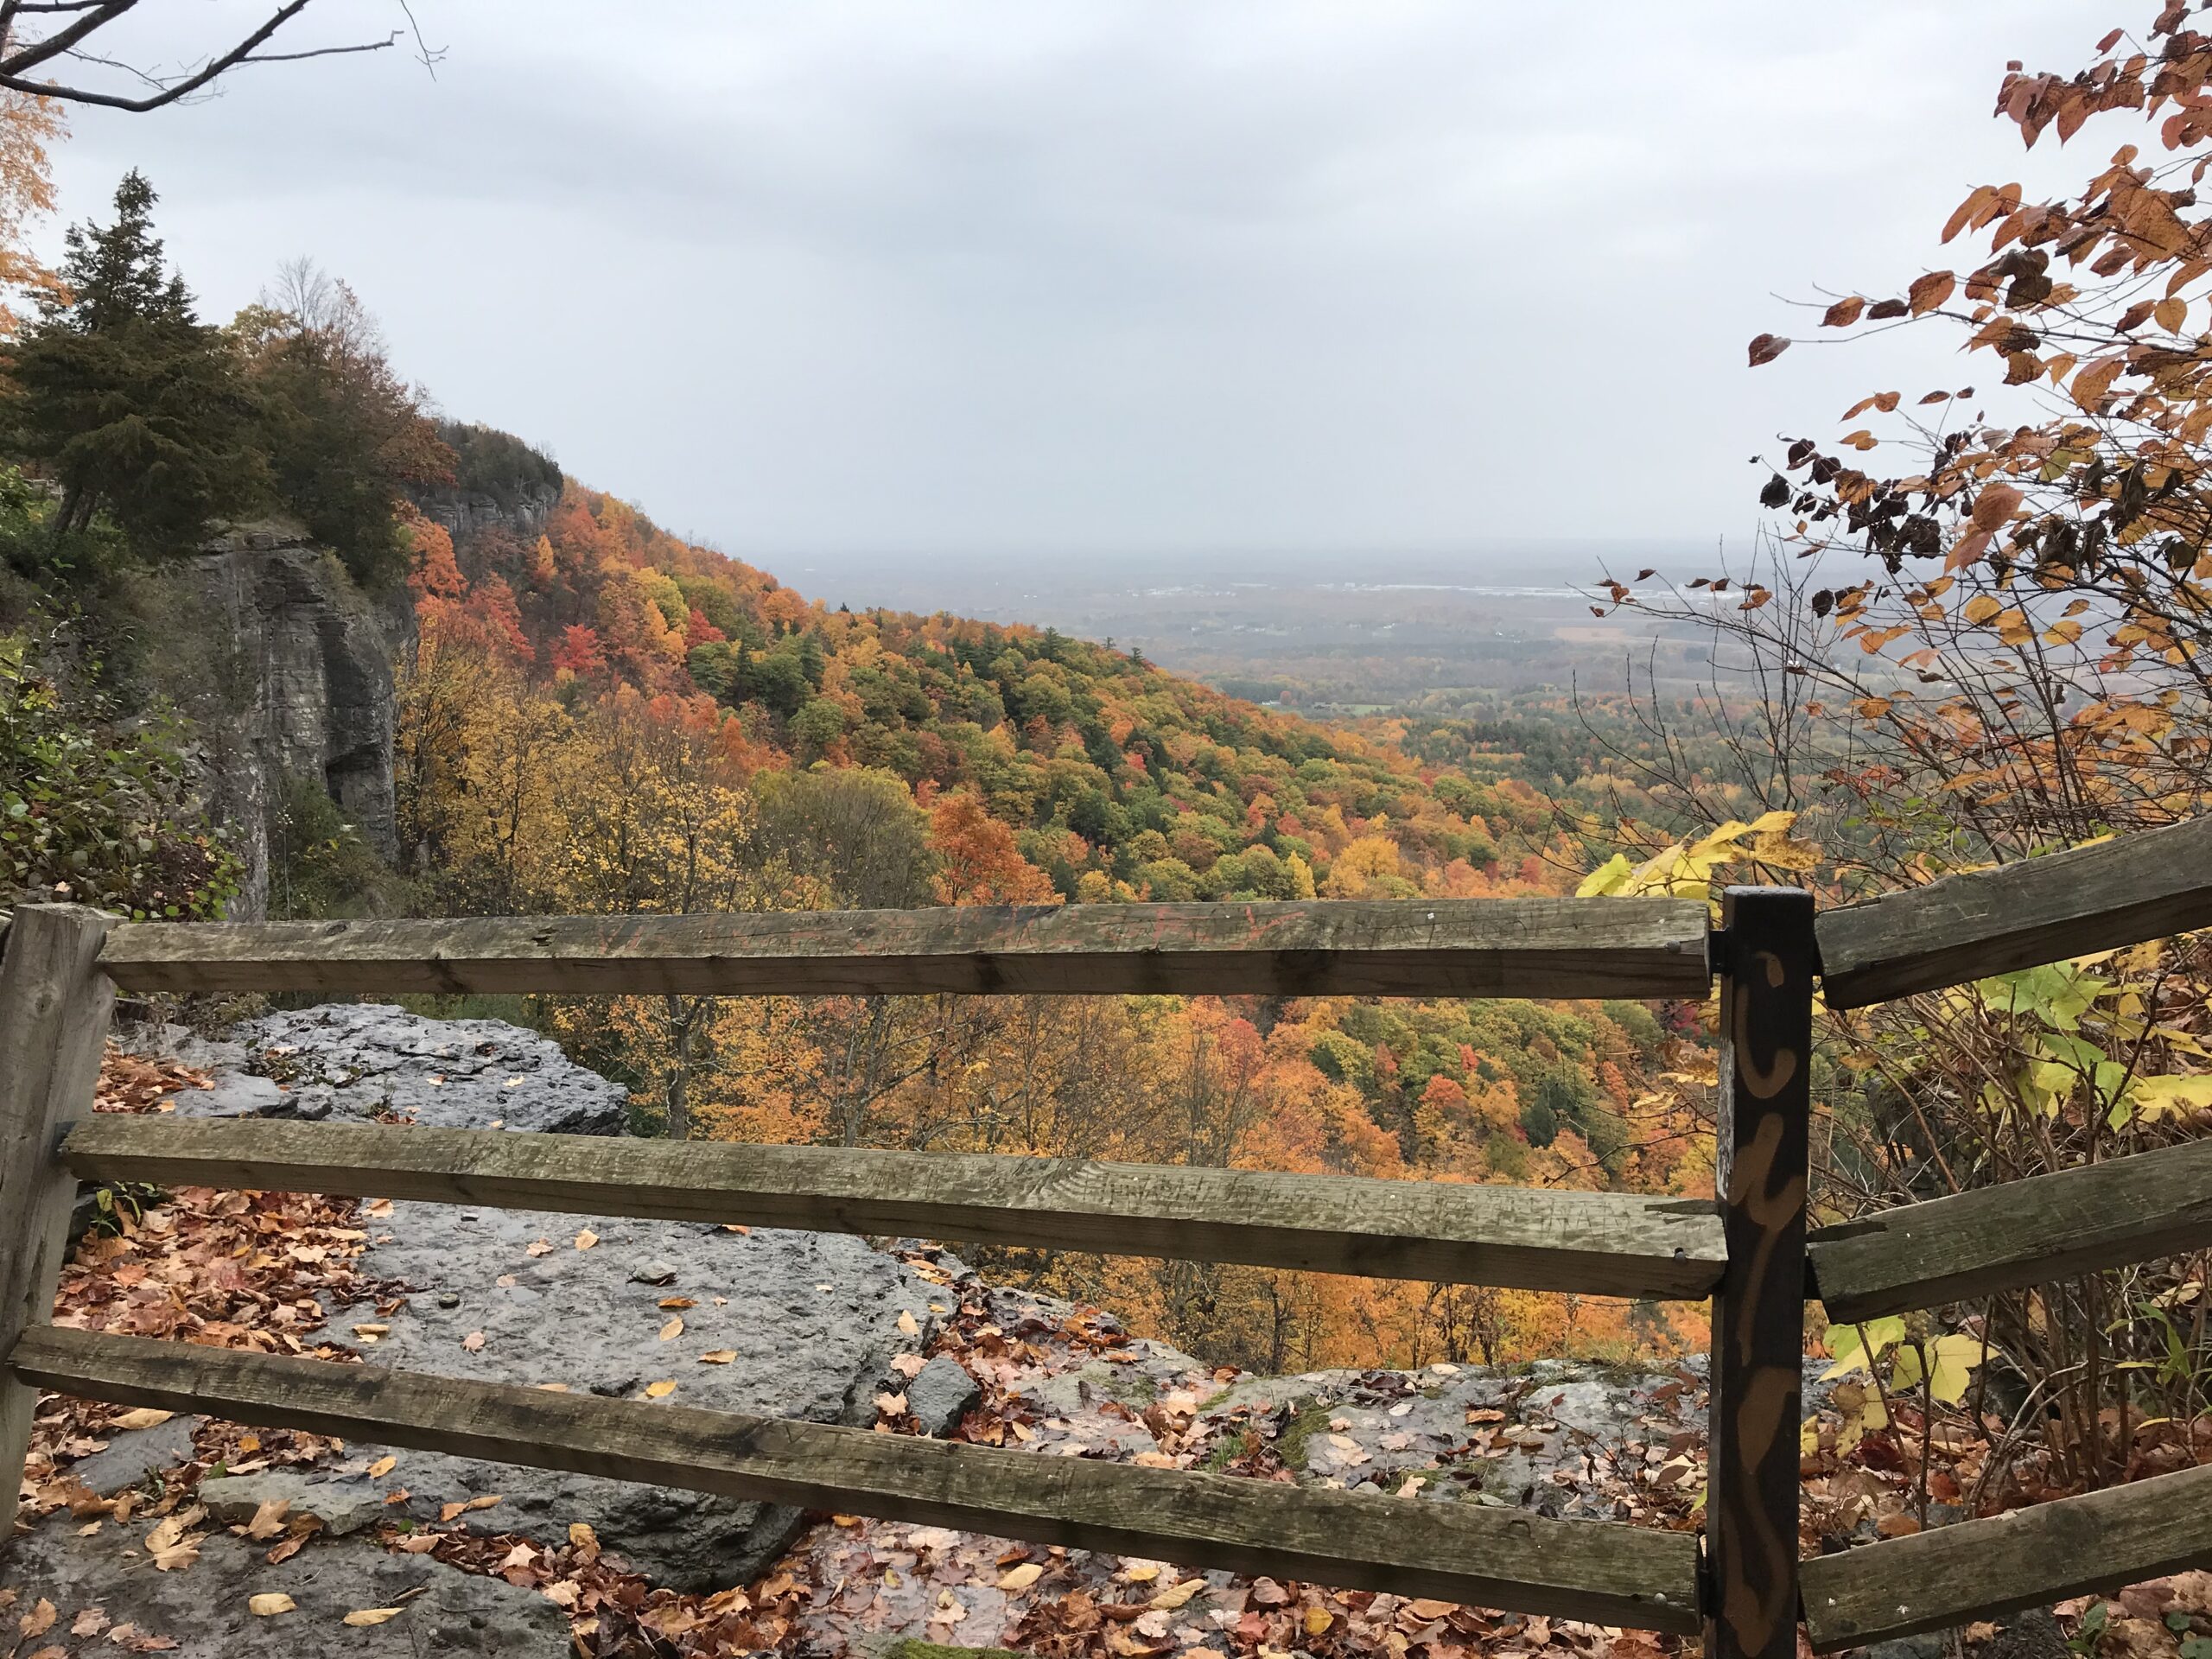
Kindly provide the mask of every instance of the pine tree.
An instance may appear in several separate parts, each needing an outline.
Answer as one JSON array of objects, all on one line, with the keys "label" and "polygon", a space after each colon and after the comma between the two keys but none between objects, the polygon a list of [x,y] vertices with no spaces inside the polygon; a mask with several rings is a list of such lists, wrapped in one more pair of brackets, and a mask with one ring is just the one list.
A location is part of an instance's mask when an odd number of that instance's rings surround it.
[{"label": "pine tree", "polygon": [[117,188],[113,224],[70,227],[61,274],[68,292],[42,299],[41,318],[7,351],[9,435],[20,454],[48,466],[62,489],[54,525],[57,540],[90,527],[97,512],[108,514],[141,556],[188,551],[203,540],[213,520],[256,505],[263,493],[264,463],[252,442],[255,405],[233,353],[219,332],[201,324],[181,276],[168,268],[150,219],[156,194],[135,169]]}]

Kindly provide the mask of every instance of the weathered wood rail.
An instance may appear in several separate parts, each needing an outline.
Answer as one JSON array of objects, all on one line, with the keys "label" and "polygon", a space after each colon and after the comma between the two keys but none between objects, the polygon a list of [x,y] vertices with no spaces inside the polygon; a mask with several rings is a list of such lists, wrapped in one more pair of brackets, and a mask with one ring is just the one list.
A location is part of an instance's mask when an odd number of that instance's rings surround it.
[{"label": "weathered wood rail", "polygon": [[[1725,1659],[1795,1659],[1800,1624],[1821,1652],[1922,1630],[2212,1560],[2212,1470],[2196,1470],[1801,1563],[1797,1556],[1799,1382],[1804,1296],[1852,1320],[2212,1246],[2212,1143],[2193,1144],[1947,1198],[1807,1235],[1813,997],[1845,1008],[2212,924],[2212,820],[1971,875],[1816,916],[1809,896],[1788,889],[1731,888],[1715,930],[1700,902],[1666,899],[1428,901],[257,925],[126,924],[69,906],[17,910],[0,970],[0,1469],[21,1461],[36,1389],[720,1493],[963,1527],[1011,1537],[1688,1634]],[[77,1180],[175,1182],[1091,1249],[1430,1281],[1713,1301],[1711,1436],[1705,1540],[1603,1522],[1007,1452],[991,1448],[58,1329],[47,1321]],[[115,990],[761,995],[1003,994],[1700,997],[1717,985],[1723,1015],[1719,1175],[1712,1202],[1039,1159],[631,1141],[430,1128],[91,1116],[91,1096]],[[0,1546],[13,1525],[12,1481],[0,1483]]]}]

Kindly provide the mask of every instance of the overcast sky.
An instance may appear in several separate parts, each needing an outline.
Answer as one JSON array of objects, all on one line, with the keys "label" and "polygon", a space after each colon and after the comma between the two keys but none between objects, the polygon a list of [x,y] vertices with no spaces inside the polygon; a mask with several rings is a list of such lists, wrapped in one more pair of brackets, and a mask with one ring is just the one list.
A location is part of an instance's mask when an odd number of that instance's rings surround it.
[{"label": "overcast sky", "polygon": [[[1929,335],[1863,350],[1799,350],[1756,374],[1744,365],[1752,333],[1810,331],[1783,301],[1862,286],[1886,293],[1939,257],[1935,232],[1974,183],[2039,175],[1988,111],[2006,57],[2070,70],[2108,24],[2149,12],[2046,0],[1878,0],[1837,8],[1751,0],[1598,0],[1575,6],[1445,0],[414,0],[426,37],[446,52],[434,77],[396,52],[244,70],[210,102],[142,117],[82,111],[56,161],[65,217],[98,216],[126,166],[149,174],[170,251],[213,318],[251,299],[281,259],[308,253],[353,283],[385,326],[397,364],[454,416],[507,427],[550,448],[575,476],[639,502],[663,523],[770,564],[930,552],[1066,556],[1459,552],[1546,537],[1738,541],[1757,520],[1750,455],[1779,431],[1823,430],[1861,391],[1942,384],[1963,372]],[[266,0],[162,0],[141,37],[170,54],[266,10]],[[321,0],[290,41],[341,40],[399,21],[390,0]],[[2120,140],[2094,127],[2068,168],[2082,174]]]}]

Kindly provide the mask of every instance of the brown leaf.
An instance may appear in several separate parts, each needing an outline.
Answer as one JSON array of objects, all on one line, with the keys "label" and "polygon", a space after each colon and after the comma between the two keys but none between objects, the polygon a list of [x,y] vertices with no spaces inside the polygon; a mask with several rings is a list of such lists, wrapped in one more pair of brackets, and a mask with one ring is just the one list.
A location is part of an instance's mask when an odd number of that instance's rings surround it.
[{"label": "brown leaf", "polygon": [[599,1236],[588,1228],[579,1230],[574,1240],[574,1248],[579,1251],[588,1250],[594,1247],[599,1242]]},{"label": "brown leaf", "polygon": [[1972,512],[1972,521],[1977,528],[1994,533],[2006,523],[2023,501],[2023,491],[2009,483],[1993,481],[1983,487],[1974,502]]},{"label": "brown leaf", "polygon": [[737,1357],[734,1351],[724,1349],[704,1351],[696,1357],[698,1363],[711,1364],[727,1364],[732,1363]]},{"label": "brown leaf", "polygon": [[1827,308],[1822,319],[1822,327],[1847,327],[1856,322],[1863,311],[1866,302],[1863,296],[1853,296],[1837,302]]},{"label": "brown leaf", "polygon": [[245,1535],[257,1541],[266,1541],[284,1532],[290,1507],[289,1498],[271,1497],[261,1502],[245,1529]]},{"label": "brown leaf", "polygon": [[1955,287],[1955,274],[1948,270],[1923,274],[1909,286],[1907,298],[1910,314],[1916,316],[1925,315],[1940,306],[1950,296]]},{"label": "brown leaf", "polygon": [[485,1347],[486,1340],[484,1332],[480,1329],[470,1332],[462,1339],[461,1345],[465,1351],[473,1353],[480,1351]]},{"label": "brown leaf", "polygon": [[18,1627],[22,1637],[29,1638],[41,1635],[52,1627],[57,1617],[57,1610],[51,1601],[41,1597],[30,1611],[19,1618]]},{"label": "brown leaf", "polygon": [[1749,367],[1761,366],[1776,359],[1788,349],[1791,342],[1789,339],[1768,334],[1761,334],[1753,338],[1748,348]]}]

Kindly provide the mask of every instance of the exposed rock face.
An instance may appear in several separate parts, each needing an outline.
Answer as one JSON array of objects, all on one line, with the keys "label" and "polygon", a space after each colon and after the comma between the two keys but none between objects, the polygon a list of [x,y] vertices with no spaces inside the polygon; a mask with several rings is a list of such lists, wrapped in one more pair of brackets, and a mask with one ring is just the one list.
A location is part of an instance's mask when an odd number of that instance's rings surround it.
[{"label": "exposed rock face", "polygon": [[372,848],[389,860],[397,854],[392,764],[397,707],[392,665],[412,634],[413,617],[404,590],[381,601],[361,593],[334,556],[282,526],[249,526],[230,531],[189,567],[214,648],[228,657],[238,709],[235,731],[210,735],[202,758],[213,779],[216,808],[236,826],[249,868],[248,887],[236,913],[255,917],[265,912],[268,855],[264,825],[267,810],[289,777],[309,778],[323,785]]},{"label": "exposed rock face", "polygon": [[[490,1381],[542,1384],[645,1402],[653,1383],[674,1382],[673,1404],[825,1421],[869,1424],[896,1356],[920,1351],[934,1326],[933,1287],[893,1258],[845,1236],[399,1202],[364,1221],[375,1230],[359,1265],[365,1280],[405,1289],[404,1305],[385,1314],[364,1306],[335,1313],[332,1334],[360,1345],[372,1363]],[[215,1088],[179,1098],[179,1115],[267,1116],[605,1135],[622,1132],[625,1098],[614,1085],[567,1060],[549,1039],[496,1021],[433,1021],[378,1005],[334,1005],[245,1022],[227,1043],[184,1046],[192,1064],[213,1070]],[[217,1484],[215,1499],[246,1510],[273,1496],[327,1519],[435,1520],[443,1506],[498,1496],[484,1520],[498,1530],[558,1539],[573,1521],[590,1522],[610,1549],[658,1581],[681,1589],[717,1588],[758,1574],[798,1532],[798,1511],[667,1489],[397,1449],[384,1477],[366,1473],[385,1449],[353,1445],[345,1465],[311,1475],[274,1471]]]},{"label": "exposed rock face", "polygon": [[159,1027],[136,1039],[138,1046],[170,1053],[213,1073],[214,1088],[179,1096],[178,1115],[197,1116],[268,1116],[348,1122],[399,1121],[440,1126],[610,1135],[625,1132],[626,1096],[615,1084],[568,1059],[556,1044],[536,1033],[494,1020],[429,1020],[387,1004],[342,1004],[271,1014],[239,1024],[228,1041],[207,1043],[177,1027]]},{"label": "exposed rock face", "polygon": [[459,542],[487,526],[500,525],[520,536],[531,537],[543,533],[550,514],[560,498],[557,488],[531,486],[509,500],[485,493],[451,492],[418,496],[416,503],[425,516],[440,524]]}]

